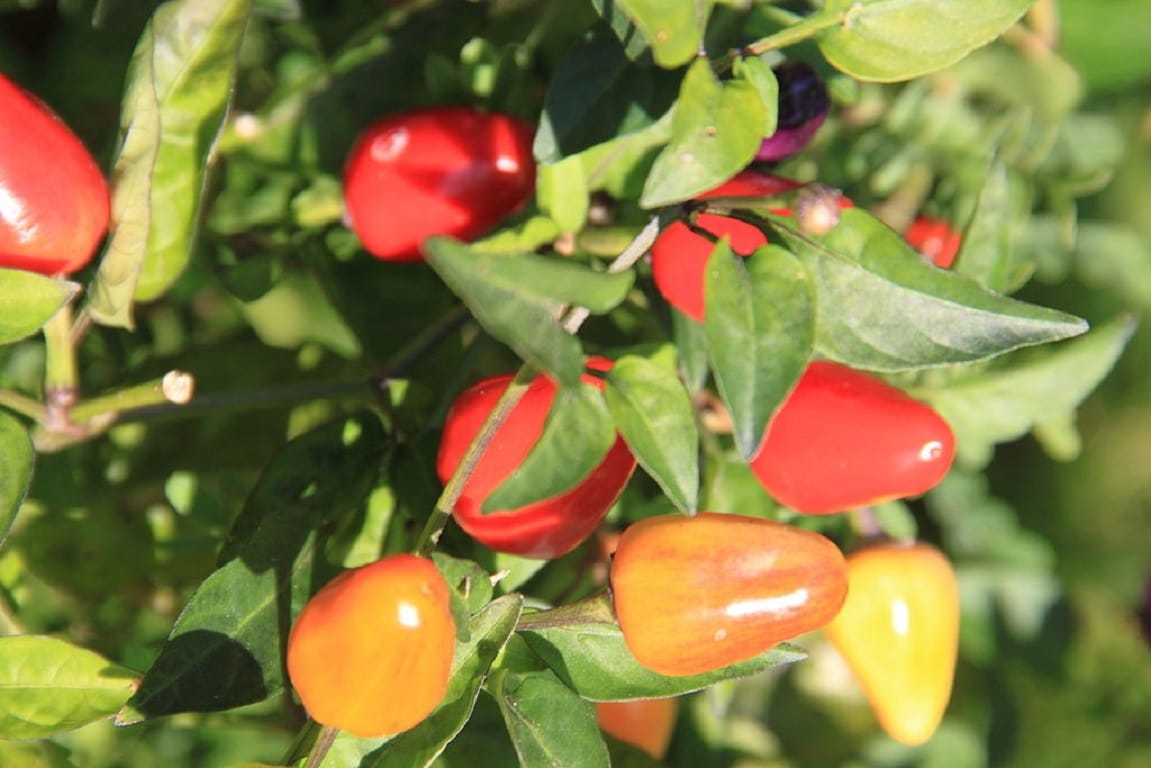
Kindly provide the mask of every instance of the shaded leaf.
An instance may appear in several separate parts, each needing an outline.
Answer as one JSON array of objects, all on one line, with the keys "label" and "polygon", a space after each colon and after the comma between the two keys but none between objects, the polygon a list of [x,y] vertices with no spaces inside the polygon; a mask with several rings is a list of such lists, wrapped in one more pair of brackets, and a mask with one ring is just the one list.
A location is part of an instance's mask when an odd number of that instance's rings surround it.
[{"label": "shaded leaf", "polygon": [[885,82],[907,80],[941,69],[962,59],[967,53],[992,41],[1018,20],[1031,4],[1032,0],[883,0],[827,0],[820,16],[834,15],[842,19],[816,36],[820,49],[832,65],[857,79]]},{"label": "shaded leaf", "polygon": [[1013,263],[1011,245],[1011,225],[1012,221],[1007,170],[1001,162],[995,162],[989,170],[978,198],[974,213],[963,233],[963,239],[953,268],[955,272],[969,276],[985,287],[998,292],[1006,292],[1010,287]]},{"label": "shaded leaf", "polygon": [[420,725],[391,739],[388,743],[365,758],[358,768],[414,768],[431,765],[469,720],[480,689],[493,662],[503,649],[513,631],[521,611],[523,599],[519,594],[503,596],[490,603],[474,616],[469,624],[470,641],[456,644],[449,687],[442,702]]},{"label": "shaded leaf", "polygon": [[607,749],[599,730],[594,705],[580,697],[563,683],[550,670],[521,673],[501,670],[493,675],[493,690],[521,764],[525,766],[550,766],[554,768],[608,768],[610,764]]},{"label": "shaded leaf", "polygon": [[[563,330],[558,319],[563,303],[553,297],[528,290],[512,276],[518,267],[503,268],[495,262],[509,258],[525,259],[530,257],[497,256],[478,252],[450,238],[437,237],[427,240],[424,247],[428,262],[444,281],[464,302],[487,332],[510,347],[535,369],[552,373],[562,384],[574,386],[582,372],[582,349],[578,340]],[[540,268],[527,267],[527,271]]]},{"label": "shaded leaf", "polygon": [[111,237],[92,286],[90,307],[94,320],[107,325],[132,327],[132,301],[147,301],[161,296],[183,271],[192,254],[210,159],[229,107],[240,45],[253,0],[174,0],[159,6],[145,29],[134,52],[121,117],[121,143],[113,171]]},{"label": "shaded leaf", "polygon": [[698,455],[699,449],[698,429],[690,397],[678,377],[667,369],[638,356],[624,356],[617,360],[607,375],[606,400],[615,424],[638,462],[659,485],[669,499],[683,512],[693,514],[697,510],[699,483]]},{"label": "shaded leaf", "polygon": [[785,249],[774,245],[763,246],[747,259],[735,256],[725,240],[718,244],[708,262],[705,278],[705,303],[708,308],[704,322],[713,375],[731,416],[735,443],[746,460],[755,455],[766,432],[768,422],[794,386],[810,358],[815,331],[816,308],[812,281],[802,262]]},{"label": "shaded leaf", "polygon": [[914,390],[913,394],[931,404],[949,423],[956,434],[958,459],[967,466],[980,467],[989,462],[996,444],[1016,439],[1063,416],[1067,427],[1073,429],[1072,414],[1113,368],[1135,329],[1136,323],[1131,318],[1120,318],[1080,338],[1052,348],[1036,351],[1001,368],[984,371],[942,387]]},{"label": "shaded leaf", "polygon": [[25,497],[29,487],[35,462],[35,452],[30,436],[22,423],[0,409],[0,474],[0,543],[6,537]]},{"label": "shaded leaf", "polygon": [[0,306],[3,310],[0,314],[0,346],[19,340],[36,332],[54,315],[74,298],[80,287],[74,283],[22,270],[0,268]]},{"label": "shaded leaf", "polygon": [[225,563],[204,580],[182,611],[153,666],[147,672],[139,690],[117,719],[122,724],[179,712],[220,711],[263,700],[284,688],[282,653],[291,621],[314,591],[314,528],[362,503],[374,486],[385,441],[379,422],[373,416],[361,415],[319,427],[287,444],[264,471],[235,524],[220,558]]},{"label": "shaded leaf", "polygon": [[26,635],[0,637],[0,739],[35,739],[74,729],[114,715],[132,694],[139,676],[130,670],[114,665],[98,654],[53,637]]},{"label": "shaded leaf", "polygon": [[730,178],[752,161],[763,137],[760,129],[766,124],[766,111],[757,89],[747,80],[738,79],[721,82],[714,73],[708,60],[701,58],[693,63],[684,77],[672,116],[670,141],[656,159],[649,173],[640,201],[642,207],[653,208],[685,200],[711,189]]},{"label": "shaded leaf", "polygon": [[907,370],[987,359],[1026,346],[1056,341],[1083,333],[1087,327],[1085,321],[1062,312],[1019,301],[988,291],[966,277],[925,264],[903,239],[872,216],[858,209],[843,210],[840,224],[823,237],[801,233],[790,219],[770,215],[769,219],[816,279],[817,292],[816,350],[831,359],[858,368],[885,371]]},{"label": "shaded leaf", "polygon": [[558,495],[576,486],[600,464],[616,440],[616,431],[602,392],[590,385],[581,384],[577,386],[559,389],[545,423],[542,435],[525,459],[486,499],[483,506],[484,512],[519,508],[531,503]]},{"label": "shaded leaf", "polygon": [[553,162],[605,142],[618,140],[649,127],[670,109],[674,102],[679,82],[679,74],[632,62],[615,41],[602,39],[585,42],[565,58],[551,79],[533,149],[536,159],[544,163]]}]

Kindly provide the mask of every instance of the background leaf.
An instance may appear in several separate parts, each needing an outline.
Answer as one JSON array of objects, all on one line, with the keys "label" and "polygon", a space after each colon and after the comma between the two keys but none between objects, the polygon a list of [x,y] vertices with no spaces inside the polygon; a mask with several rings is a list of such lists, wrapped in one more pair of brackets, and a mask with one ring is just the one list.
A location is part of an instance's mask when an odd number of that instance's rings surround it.
[{"label": "background leaf", "polygon": [[972,50],[986,44],[1001,34],[1017,20],[1031,4],[1032,0],[902,0],[827,0],[821,14],[842,14],[843,21],[817,36],[819,48],[833,66],[860,80],[889,81],[906,80],[924,75],[955,63]]},{"label": "background leaf", "polygon": [[0,409],[0,483],[0,543],[6,537],[19,510],[29,487],[35,462],[35,453],[30,436],[22,423]]},{"label": "background leaf", "polygon": [[35,739],[70,730],[112,716],[132,694],[138,678],[134,672],[110,663],[99,654],[55,638],[44,636],[0,636],[0,739]]},{"label": "background leaf", "polygon": [[615,424],[637,461],[660,486],[671,501],[683,512],[693,515],[697,508],[699,481],[698,459],[699,439],[694,409],[689,395],[673,372],[639,356],[625,356],[617,360],[607,375],[606,400]]},{"label": "background leaf", "polygon": [[254,0],[174,0],[158,7],[136,48],[122,115],[122,143],[113,172],[113,223],[111,236],[92,289],[91,314],[99,323],[131,328],[133,301],[149,301],[162,295],[183,271],[193,252],[209,163],[231,100],[239,48]]},{"label": "background leaf", "polygon": [[[1113,368],[1135,330],[1135,322],[1129,318],[1119,318],[1081,338],[1010,361],[1003,367],[989,370],[949,383],[944,387],[913,390],[915,395],[929,403],[949,422],[956,434],[958,459],[968,467],[983,467],[991,459],[994,445],[1016,439],[1045,424],[1066,422],[1066,428],[1074,430],[1072,419],[1075,410]],[[1077,453],[1078,441],[1073,439],[1074,453],[1056,458],[1071,459]]]}]

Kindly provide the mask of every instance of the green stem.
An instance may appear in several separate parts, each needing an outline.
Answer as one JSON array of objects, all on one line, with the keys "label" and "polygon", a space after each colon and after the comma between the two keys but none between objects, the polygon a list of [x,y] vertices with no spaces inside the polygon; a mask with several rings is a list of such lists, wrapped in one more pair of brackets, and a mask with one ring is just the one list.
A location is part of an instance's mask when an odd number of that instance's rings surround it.
[{"label": "green stem", "polygon": [[330,726],[324,726],[320,732],[313,745],[306,764],[306,768],[319,768],[328,752],[339,734],[340,730]]},{"label": "green stem", "polygon": [[0,389],[0,405],[24,416],[38,423],[43,423],[46,417],[46,409],[39,401],[8,389]]},{"label": "green stem", "polygon": [[191,399],[191,390],[193,382],[189,374],[173,370],[161,378],[140,384],[105,395],[82,401],[72,408],[70,416],[73,423],[82,425],[105,416],[113,417],[125,411],[144,408],[160,404],[183,405]]},{"label": "green stem", "polygon": [[769,51],[787,47],[804,41],[827,29],[844,24],[853,12],[850,8],[841,12],[824,12],[816,13],[793,25],[776,33],[761,39],[744,47],[742,53],[746,56],[758,56]]},{"label": "green stem", "polygon": [[576,602],[544,610],[526,612],[521,615],[515,627],[515,631],[533,630],[593,623],[606,624],[617,624],[609,593],[603,591]]}]

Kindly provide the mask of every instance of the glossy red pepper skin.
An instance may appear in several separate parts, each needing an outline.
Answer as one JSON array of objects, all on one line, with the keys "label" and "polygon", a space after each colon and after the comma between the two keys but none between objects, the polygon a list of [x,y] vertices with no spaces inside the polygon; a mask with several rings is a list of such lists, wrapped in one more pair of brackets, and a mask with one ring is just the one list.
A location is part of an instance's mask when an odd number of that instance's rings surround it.
[{"label": "glossy red pepper skin", "polygon": [[49,107],[0,74],[0,267],[20,269],[51,275],[71,274],[87,264],[105,235],[110,215],[110,202],[103,174],[83,143]]},{"label": "glossy red pepper skin", "polygon": [[829,641],[840,651],[857,677],[881,725],[890,736],[903,744],[916,745],[927,741],[936,731],[949,702],[957,656],[960,614],[958,587],[951,564],[943,554],[930,545],[889,543],[865,548],[848,555],[849,595],[839,615],[824,630]]},{"label": "glossy red pepper skin", "polygon": [[343,184],[347,221],[368,251],[381,260],[407,262],[422,260],[420,248],[424,240],[434,235],[449,235],[462,240],[472,240],[524,206],[534,193],[535,165],[532,153],[534,126],[518,118],[460,106],[444,106],[391,114],[371,124],[358,139],[346,162]]},{"label": "glossy red pepper skin", "polygon": [[[544,375],[537,376],[495,435],[463,489],[452,516],[464,531],[491,549],[532,558],[551,559],[571,551],[595,531],[628,482],[637,464],[622,438],[618,437],[602,461],[579,485],[561,494],[517,509],[482,513],[483,502],[524,460],[539,439],[557,390],[556,385]],[[448,482],[471,442],[514,376],[510,374],[489,378],[474,385],[457,398],[447,416],[437,457],[437,471],[442,482]],[[587,374],[582,379],[584,383],[603,388],[603,380]],[[611,363],[593,360],[588,366],[603,368]]]},{"label": "glossy red pepper skin", "polygon": [[[704,282],[707,261],[714,249],[714,242],[692,231],[685,223],[678,221],[663,229],[652,246],[651,259],[653,281],[660,294],[674,307],[697,322],[702,322],[705,315]],[[699,196],[697,200],[731,197],[773,196],[793,191],[804,185],[796,181],[756,171],[743,171],[723,184]],[[696,216],[695,225],[719,238],[726,237],[732,250],[743,257],[749,256],[768,241],[763,231],[753,225],[731,217],[707,213]],[[773,213],[786,216],[792,213],[788,207],[771,208]],[[846,198],[839,198],[840,208],[852,207],[852,202]]]},{"label": "glossy red pepper skin", "polygon": [[951,268],[961,245],[961,233],[954,230],[946,220],[923,216],[916,218],[905,233],[906,241],[932,263],[941,268]]},{"label": "glossy red pepper skin", "polygon": [[662,515],[643,519],[624,530],[611,565],[610,579],[616,615],[628,647],[640,664],[663,675],[678,676],[704,673],[756,656],[777,644],[822,627],[837,615],[847,592],[847,579],[843,556],[831,541],[816,533],[772,521],[733,514],[703,512],[694,516]]},{"label": "glossy red pepper skin", "polygon": [[955,442],[951,427],[933,409],[874,376],[829,361],[812,362],[770,423],[760,450],[749,466],[766,490],[779,502],[805,514],[828,514],[899,498],[919,495],[933,488],[947,473],[954,458]]},{"label": "glossy red pepper skin", "polygon": [[418,725],[440,704],[446,693],[455,651],[455,626],[450,609],[450,588],[431,560],[407,554],[397,554],[340,574],[321,589],[306,603],[288,637],[286,665],[289,677],[309,715],[318,722],[366,738],[399,733]]}]

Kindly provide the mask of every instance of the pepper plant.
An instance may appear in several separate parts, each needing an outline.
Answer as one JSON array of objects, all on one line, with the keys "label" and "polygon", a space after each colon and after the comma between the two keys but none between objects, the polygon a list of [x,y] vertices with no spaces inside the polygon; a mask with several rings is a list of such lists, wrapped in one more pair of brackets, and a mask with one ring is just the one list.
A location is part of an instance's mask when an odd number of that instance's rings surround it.
[{"label": "pepper plant", "polygon": [[[1146,514],[1147,351],[1134,318],[1151,304],[1151,231],[1141,206],[1151,192],[1146,93],[1145,3],[1080,0],[393,0],[383,3],[306,0],[0,0],[0,764],[7,766],[605,766],[1058,765],[1138,765],[1151,753],[1151,663],[1136,620],[1151,562]],[[836,619],[855,552],[928,552],[945,579],[917,579],[913,557],[867,603],[879,612]],[[604,702],[675,701],[653,736],[598,727]],[[913,659],[850,639],[859,623],[912,637]],[[910,710],[900,678],[923,684],[931,718],[901,723]],[[838,372],[815,388],[838,412],[813,407],[801,380],[808,370]],[[914,617],[900,617],[902,580],[915,583]]]}]

